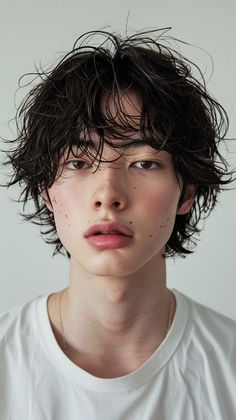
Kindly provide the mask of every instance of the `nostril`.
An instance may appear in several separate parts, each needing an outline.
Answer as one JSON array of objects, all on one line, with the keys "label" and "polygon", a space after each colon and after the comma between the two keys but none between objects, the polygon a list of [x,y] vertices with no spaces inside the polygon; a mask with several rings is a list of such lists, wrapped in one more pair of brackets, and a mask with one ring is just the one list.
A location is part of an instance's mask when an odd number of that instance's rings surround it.
[{"label": "nostril", "polygon": [[[108,204],[108,203],[104,201],[105,202],[101,201],[96,201],[95,203],[95,207],[98,208],[103,207],[101,206],[106,206],[104,207],[108,206]],[[119,201],[114,201],[110,203],[109,206],[113,207],[114,208],[119,208],[121,206],[121,202]]]},{"label": "nostril", "polygon": [[119,201],[115,201],[113,204],[113,206],[117,208],[118,207],[120,206],[120,202]]},{"label": "nostril", "polygon": [[101,202],[99,201],[98,200],[95,204],[96,207],[101,207]]}]

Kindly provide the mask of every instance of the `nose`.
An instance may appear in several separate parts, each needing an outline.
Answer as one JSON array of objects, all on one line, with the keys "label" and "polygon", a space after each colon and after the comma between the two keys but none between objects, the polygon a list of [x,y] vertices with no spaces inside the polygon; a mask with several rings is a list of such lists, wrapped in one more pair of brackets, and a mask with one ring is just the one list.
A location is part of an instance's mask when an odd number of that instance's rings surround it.
[{"label": "nose", "polygon": [[92,198],[92,205],[95,210],[103,209],[110,210],[108,209],[121,211],[126,208],[128,204],[128,197],[127,186],[121,170],[119,168],[110,166],[108,167],[99,168],[96,173],[96,178],[94,181],[95,191]]}]

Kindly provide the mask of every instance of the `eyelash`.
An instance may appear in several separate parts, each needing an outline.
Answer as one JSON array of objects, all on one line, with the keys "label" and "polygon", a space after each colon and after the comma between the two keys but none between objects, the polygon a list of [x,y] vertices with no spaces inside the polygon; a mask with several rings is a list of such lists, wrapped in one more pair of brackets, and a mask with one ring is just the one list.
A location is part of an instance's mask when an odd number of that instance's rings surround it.
[{"label": "eyelash", "polygon": [[86,164],[90,165],[90,164],[84,161],[80,160],[76,159],[78,160],[72,160],[68,161],[65,163],[65,167],[71,170],[78,170],[83,169],[85,168],[75,167],[69,167],[70,163],[71,164],[73,165],[74,164],[78,165],[76,164]]},{"label": "eyelash", "polygon": [[150,170],[159,169],[161,166],[161,164],[155,161],[143,160],[135,162],[135,164],[139,163],[143,163],[147,164],[145,163],[151,164],[151,167],[154,163],[156,165],[155,168],[140,168],[138,169]]},{"label": "eyelash", "polygon": [[[79,170],[88,169],[88,167],[84,168],[85,167],[72,167],[68,166],[71,164],[74,165],[81,164],[90,165],[92,164],[81,160],[76,159],[78,160],[71,160],[66,162],[65,165],[66,168],[72,170]],[[156,166],[155,168],[139,168],[137,169],[148,170],[153,170],[158,169],[161,167],[161,163],[155,161],[147,160],[142,160],[132,163],[132,166],[136,164],[145,163],[151,164],[151,167],[154,163]]]}]

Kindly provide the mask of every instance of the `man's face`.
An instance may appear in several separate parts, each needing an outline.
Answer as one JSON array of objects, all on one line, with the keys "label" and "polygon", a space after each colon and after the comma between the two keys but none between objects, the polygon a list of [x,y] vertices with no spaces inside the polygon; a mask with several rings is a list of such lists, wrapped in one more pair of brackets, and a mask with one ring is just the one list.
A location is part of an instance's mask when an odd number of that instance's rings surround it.
[{"label": "man's face", "polygon": [[[71,256],[71,261],[80,269],[95,276],[125,276],[133,274],[144,268],[160,262],[167,242],[173,230],[176,214],[186,213],[191,206],[193,200],[185,200],[179,210],[178,205],[181,192],[181,186],[176,177],[171,156],[167,151],[158,151],[147,145],[139,144],[140,136],[136,131],[132,136],[132,140],[136,140],[136,145],[124,148],[120,157],[121,149],[111,148],[105,144],[102,157],[107,162],[101,163],[98,170],[94,172],[97,163],[92,164],[91,158],[85,156],[76,158],[76,149],[61,163],[62,174],[49,190],[51,203],[47,202],[48,207],[53,212],[57,230],[60,240]],[[113,237],[101,233],[97,238],[86,237],[86,233],[93,225],[107,222],[118,222],[132,231],[132,238]],[[136,115],[139,109],[139,103],[135,94],[131,93],[121,99],[127,115]],[[98,140],[96,136],[91,135],[95,147]]]}]

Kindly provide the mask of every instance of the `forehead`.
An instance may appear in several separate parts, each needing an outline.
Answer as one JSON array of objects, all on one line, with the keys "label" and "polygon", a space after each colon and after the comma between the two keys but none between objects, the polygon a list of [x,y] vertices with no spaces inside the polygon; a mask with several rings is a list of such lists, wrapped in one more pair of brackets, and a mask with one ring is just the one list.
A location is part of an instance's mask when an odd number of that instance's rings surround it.
[{"label": "forehead", "polygon": [[80,140],[78,144],[74,145],[68,152],[73,154],[78,155],[78,151],[86,155],[86,154],[90,155],[90,156],[96,152],[97,156],[102,154],[105,148],[113,149],[119,154],[130,153],[134,153],[141,150],[149,150],[153,152],[153,153],[157,153],[158,151],[157,147],[153,147],[143,139],[135,137],[128,142],[123,142],[116,139],[109,141],[104,141],[101,148],[100,145],[101,140],[97,138],[93,140]]},{"label": "forehead", "polygon": [[122,123],[124,115],[128,120],[130,117],[131,122],[136,119],[139,123],[142,110],[141,109],[141,100],[137,93],[132,90],[128,91],[123,91],[118,94],[114,94],[104,93],[101,100],[101,109],[105,117],[111,118],[117,123]]},{"label": "forehead", "polygon": [[[100,124],[94,128],[85,123],[82,126],[78,136],[74,141],[69,148],[66,149],[66,153],[70,152],[78,154],[88,155],[97,157],[102,155],[103,149],[107,146],[118,151],[120,153],[128,152],[142,149],[146,147],[158,150],[162,148],[157,136],[150,135],[143,124],[142,115],[142,102],[137,93],[131,90],[114,93],[104,93],[101,97],[100,103],[98,103],[97,116],[101,113],[103,118]],[[91,122],[96,118],[96,110],[94,115],[92,115]]]},{"label": "forehead", "polygon": [[[134,91],[128,91],[130,92],[113,95],[104,94],[101,100],[101,104],[100,109],[104,115],[104,119],[108,126],[101,127],[101,130],[85,127],[81,130],[79,137],[72,146],[69,151],[78,151],[79,148],[85,152],[89,150],[101,150],[106,145],[115,149],[125,149],[138,148],[148,146],[148,143],[143,138],[140,128],[141,106],[138,96]],[[110,129],[115,128],[117,130],[114,136],[110,134]]]}]

